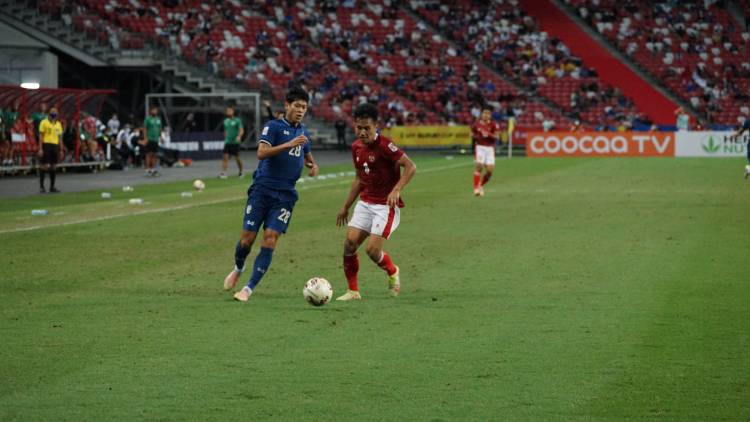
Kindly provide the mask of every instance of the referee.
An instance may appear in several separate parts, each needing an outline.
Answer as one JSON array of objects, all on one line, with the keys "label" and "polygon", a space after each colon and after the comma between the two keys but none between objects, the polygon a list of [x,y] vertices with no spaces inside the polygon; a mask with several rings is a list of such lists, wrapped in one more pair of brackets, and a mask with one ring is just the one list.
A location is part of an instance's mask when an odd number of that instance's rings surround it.
[{"label": "referee", "polygon": [[41,159],[41,164],[39,172],[40,180],[40,193],[46,193],[44,183],[45,177],[45,173],[48,172],[50,177],[50,193],[56,193],[61,192],[55,187],[56,169],[56,165],[60,156],[64,153],[64,146],[62,142],[63,127],[61,123],[58,119],[58,110],[54,107],[50,109],[48,117],[44,118],[39,125],[39,144],[38,155]]}]

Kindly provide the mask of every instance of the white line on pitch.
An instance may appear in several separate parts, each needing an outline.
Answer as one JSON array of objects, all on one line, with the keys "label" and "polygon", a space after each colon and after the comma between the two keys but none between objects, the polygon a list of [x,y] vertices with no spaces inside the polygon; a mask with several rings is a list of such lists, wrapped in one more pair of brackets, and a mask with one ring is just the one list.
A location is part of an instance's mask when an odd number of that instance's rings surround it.
[{"label": "white line on pitch", "polygon": [[[0,235],[28,231],[32,231],[45,228],[66,226],[86,223],[104,221],[117,218],[144,215],[148,214],[175,211],[208,205],[212,205],[241,200],[245,196],[239,196],[217,200],[187,204],[169,207],[138,211],[127,213],[117,214],[92,218],[83,220],[77,220],[52,224],[32,226],[12,229],[0,230]],[[329,187],[339,185],[351,184],[351,179],[343,181],[339,181],[335,183],[308,185],[300,186],[297,190],[302,191],[316,188]],[[458,163],[453,165],[430,168],[418,171],[418,174],[430,173],[437,171],[441,171],[466,166],[474,163]]]}]

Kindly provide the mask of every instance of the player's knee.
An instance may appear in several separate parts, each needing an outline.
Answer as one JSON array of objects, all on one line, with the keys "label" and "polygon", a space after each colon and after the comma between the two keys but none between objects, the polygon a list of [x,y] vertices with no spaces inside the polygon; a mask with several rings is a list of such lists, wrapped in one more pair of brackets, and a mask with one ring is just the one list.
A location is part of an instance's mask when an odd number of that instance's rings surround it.
[{"label": "player's knee", "polygon": [[262,247],[266,248],[275,249],[278,238],[278,233],[272,232],[265,232],[263,236],[262,245]]},{"label": "player's knee", "polygon": [[366,252],[368,256],[369,256],[371,260],[377,263],[380,259],[382,255],[382,251],[380,247],[377,247],[369,245],[366,248]]},{"label": "player's knee", "polygon": [[256,236],[256,232],[243,232],[240,239],[240,244],[241,244],[243,248],[247,248],[251,247],[253,242],[254,242]]},{"label": "player's knee", "polygon": [[346,255],[350,255],[355,253],[357,249],[358,245],[357,245],[356,241],[348,238],[344,240],[344,252]]}]

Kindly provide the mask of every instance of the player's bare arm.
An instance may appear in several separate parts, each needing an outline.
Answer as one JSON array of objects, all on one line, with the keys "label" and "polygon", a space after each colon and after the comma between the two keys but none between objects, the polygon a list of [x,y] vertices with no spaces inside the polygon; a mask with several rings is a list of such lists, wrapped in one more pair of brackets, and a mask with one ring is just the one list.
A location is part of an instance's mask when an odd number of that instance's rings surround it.
[{"label": "player's bare arm", "polygon": [[349,210],[356,199],[358,198],[361,188],[359,176],[355,176],[353,181],[348,195],[344,205],[337,215],[337,226],[341,227],[348,225]]},{"label": "player's bare arm", "polygon": [[318,175],[319,171],[319,167],[314,160],[312,153],[307,153],[304,158],[305,162],[305,166],[309,168],[310,170],[309,175],[310,177],[314,177]]},{"label": "player's bare arm", "polygon": [[236,140],[237,142],[241,142],[242,137],[243,137],[245,132],[244,127],[240,127],[239,130]]},{"label": "player's bare arm", "polygon": [[265,142],[260,142],[258,148],[257,153],[257,157],[260,161],[266,158],[272,157],[282,152],[290,150],[295,147],[304,145],[309,140],[305,135],[300,135],[285,143],[276,146],[272,146]]},{"label": "player's bare arm", "polygon": [[404,167],[400,178],[388,196],[387,201],[389,206],[394,207],[398,206],[400,196],[400,192],[411,180],[416,172],[416,165],[405,153],[397,162],[399,166]]}]

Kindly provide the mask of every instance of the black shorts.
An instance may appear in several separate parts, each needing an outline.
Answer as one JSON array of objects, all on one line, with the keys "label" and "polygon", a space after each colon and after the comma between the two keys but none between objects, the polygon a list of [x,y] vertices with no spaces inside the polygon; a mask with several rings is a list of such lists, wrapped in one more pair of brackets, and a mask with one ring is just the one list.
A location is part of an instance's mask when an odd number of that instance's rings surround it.
[{"label": "black shorts", "polygon": [[224,154],[232,155],[237,156],[239,153],[239,144],[235,143],[225,143],[223,151]]},{"label": "black shorts", "polygon": [[154,153],[154,154],[158,153],[159,149],[159,144],[158,142],[148,141],[145,148],[147,154],[148,153]]},{"label": "black shorts", "polygon": [[43,145],[43,149],[42,164],[49,165],[55,165],[58,163],[59,153],[60,149],[58,145],[54,144],[50,144],[44,143]]}]

